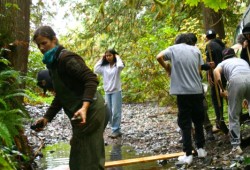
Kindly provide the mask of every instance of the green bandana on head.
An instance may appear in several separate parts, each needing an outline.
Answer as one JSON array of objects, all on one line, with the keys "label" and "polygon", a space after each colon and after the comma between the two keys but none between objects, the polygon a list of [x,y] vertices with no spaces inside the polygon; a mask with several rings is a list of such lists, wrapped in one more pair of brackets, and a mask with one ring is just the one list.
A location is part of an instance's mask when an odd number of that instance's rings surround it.
[{"label": "green bandana on head", "polygon": [[57,46],[49,50],[45,53],[44,54],[42,61],[45,65],[46,63],[47,68],[51,68],[51,66],[55,59],[55,54],[59,46]]}]

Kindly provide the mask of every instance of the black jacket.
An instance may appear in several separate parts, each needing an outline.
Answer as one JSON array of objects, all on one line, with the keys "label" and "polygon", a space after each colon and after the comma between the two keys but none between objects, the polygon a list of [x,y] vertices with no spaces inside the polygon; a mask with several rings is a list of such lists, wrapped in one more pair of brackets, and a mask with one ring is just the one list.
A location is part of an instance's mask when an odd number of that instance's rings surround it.
[{"label": "black jacket", "polygon": [[225,46],[225,44],[219,39],[216,38],[211,40],[210,41],[206,46],[206,56],[207,56],[206,60],[207,62],[211,62],[210,55],[210,51],[208,50],[211,50],[211,55],[212,61],[214,61],[216,67],[223,59],[222,52],[224,50]]},{"label": "black jacket", "polygon": [[[250,53],[250,46],[250,40],[246,38],[248,42],[248,48],[243,48],[242,49],[240,56],[241,58],[248,62],[249,66],[250,64],[249,57],[250,59],[250,57],[248,53]],[[247,23],[244,27],[243,32],[243,36],[244,34],[244,30],[246,30],[250,29],[250,23]],[[248,49],[249,49],[248,51],[247,49]]]}]

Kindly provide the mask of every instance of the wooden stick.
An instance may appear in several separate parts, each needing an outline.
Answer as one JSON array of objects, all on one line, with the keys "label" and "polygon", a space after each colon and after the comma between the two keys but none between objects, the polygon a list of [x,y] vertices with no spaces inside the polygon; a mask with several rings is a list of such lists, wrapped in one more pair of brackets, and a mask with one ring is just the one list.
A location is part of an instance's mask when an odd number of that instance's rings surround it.
[{"label": "wooden stick", "polygon": [[138,163],[143,163],[152,161],[168,159],[175,158],[179,156],[181,156],[185,154],[184,152],[180,152],[178,153],[166,154],[162,155],[158,155],[145,157],[129,159],[123,160],[111,161],[105,162],[105,168],[118,166],[122,166]]},{"label": "wooden stick", "polygon": [[40,146],[35,152],[33,158],[36,158],[41,149],[44,147],[44,143],[43,140]]},{"label": "wooden stick", "polygon": [[[220,95],[218,89],[217,83],[214,82],[215,90],[216,95],[219,108],[221,107]],[[210,49],[209,43],[207,46],[209,54],[209,58],[210,62],[214,61],[212,59],[211,47]],[[213,70],[215,69],[211,68],[211,76],[215,77],[213,75]],[[214,80],[215,82],[215,79]]]}]

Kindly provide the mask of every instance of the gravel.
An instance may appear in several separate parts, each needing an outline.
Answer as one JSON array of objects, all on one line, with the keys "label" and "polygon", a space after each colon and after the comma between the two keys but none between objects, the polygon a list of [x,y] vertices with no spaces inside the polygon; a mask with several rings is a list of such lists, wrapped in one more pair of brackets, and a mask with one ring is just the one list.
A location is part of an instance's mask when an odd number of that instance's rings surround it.
[{"label": "gravel", "polygon": [[[137,154],[149,154],[154,155],[181,152],[183,144],[179,143],[180,135],[178,131],[176,109],[169,107],[160,107],[156,104],[152,103],[147,103],[145,104],[123,104],[122,109],[122,117],[121,130],[123,134],[120,139],[112,139],[108,137],[111,133],[111,129],[108,125],[104,133],[104,137],[106,145],[111,145],[119,140],[122,145],[128,145],[134,148]],[[247,143],[243,148],[244,154],[240,156],[232,156],[228,154],[231,150],[231,148],[229,137],[220,132],[214,133],[216,140],[214,141],[206,141],[205,149],[208,151],[208,156],[204,159],[198,159],[195,155],[191,170],[192,169],[221,169],[244,168],[247,164],[242,161],[246,158],[250,157],[250,148]],[[48,107],[48,105],[39,105],[33,106],[27,105],[26,108],[30,114],[32,120],[25,125],[25,132],[28,138],[30,144],[36,151],[42,143],[46,144],[54,144],[62,141],[69,142],[71,135],[71,126],[69,120],[62,110],[56,116],[50,124],[41,132],[37,133],[30,129],[31,122],[40,117],[44,114]],[[173,163],[177,161],[175,158],[168,161]],[[180,168],[184,168],[182,164]]]}]

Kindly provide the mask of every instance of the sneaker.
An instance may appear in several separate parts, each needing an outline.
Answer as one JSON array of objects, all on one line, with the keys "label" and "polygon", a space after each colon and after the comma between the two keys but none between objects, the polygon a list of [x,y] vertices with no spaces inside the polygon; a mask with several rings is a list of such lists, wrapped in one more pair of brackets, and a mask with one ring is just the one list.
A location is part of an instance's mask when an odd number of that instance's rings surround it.
[{"label": "sneaker", "polygon": [[243,152],[240,146],[236,146],[234,147],[233,147],[232,151],[228,154],[235,155],[241,155]]},{"label": "sneaker", "polygon": [[206,132],[206,139],[210,141],[216,140],[215,139],[215,138],[213,134],[212,130],[210,130]]},{"label": "sneaker", "polygon": [[180,156],[178,157],[178,161],[183,162],[181,163],[185,163],[189,165],[192,163],[193,159],[193,155],[186,156],[186,154],[182,156]]},{"label": "sneaker", "polygon": [[122,133],[118,131],[119,132],[114,132],[109,136],[112,138],[116,138],[122,136]]},{"label": "sneaker", "polygon": [[203,158],[207,156],[207,152],[204,150],[206,149],[200,148],[197,150],[198,156],[199,158]]},{"label": "sneaker", "polygon": [[179,143],[183,143],[183,138],[181,136],[179,139]]}]

